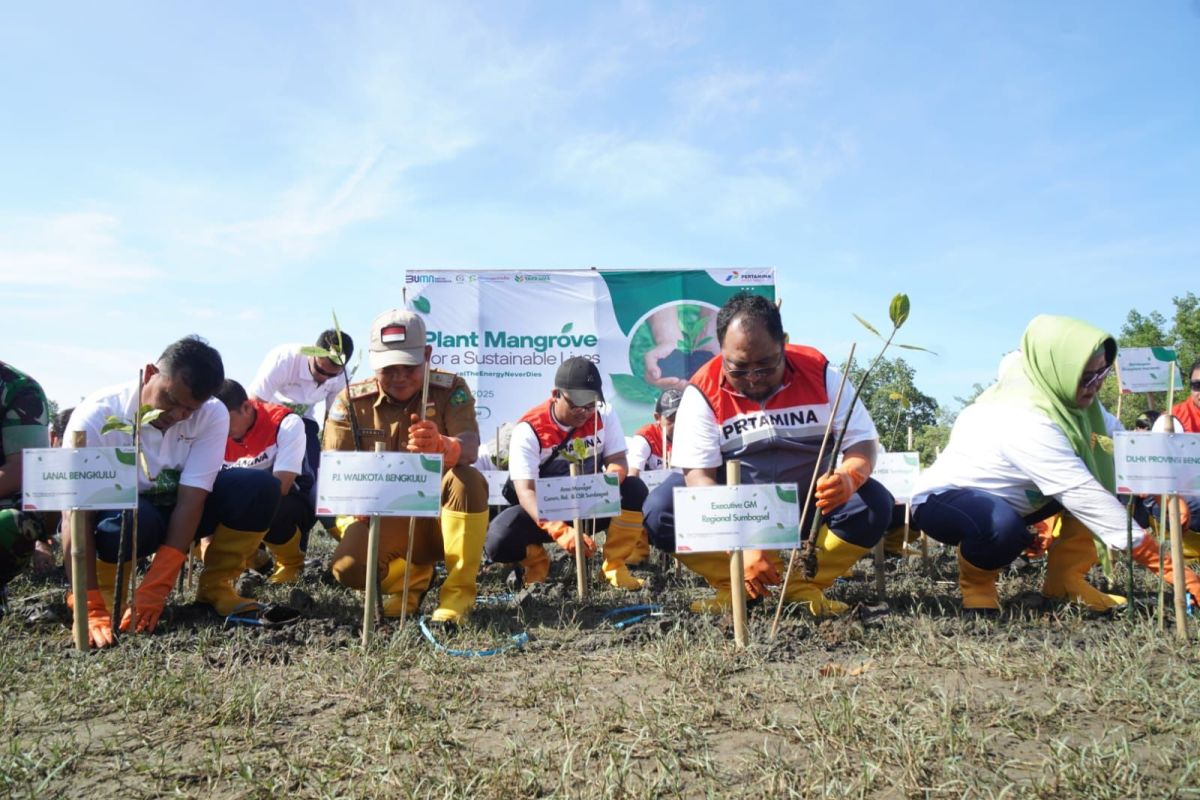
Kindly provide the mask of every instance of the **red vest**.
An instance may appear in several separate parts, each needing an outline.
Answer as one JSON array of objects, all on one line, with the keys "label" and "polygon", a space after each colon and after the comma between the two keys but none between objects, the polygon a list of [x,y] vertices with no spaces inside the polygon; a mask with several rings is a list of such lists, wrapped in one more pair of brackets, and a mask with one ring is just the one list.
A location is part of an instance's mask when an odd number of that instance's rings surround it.
[{"label": "red vest", "polygon": [[1180,420],[1185,431],[1189,433],[1200,433],[1200,410],[1190,397],[1173,407],[1172,414]]},{"label": "red vest", "polygon": [[[691,381],[705,396],[720,427],[720,446],[724,460],[739,459],[742,464],[742,481],[748,483],[795,482],[805,491],[811,479],[820,445],[831,411],[826,385],[827,360],[819,351],[808,347],[787,345],[785,371],[781,388],[763,402],[755,401],[735,392],[722,377],[720,357],[716,357],[698,370]],[[841,408],[839,418],[846,412]]]},{"label": "red vest", "polygon": [[602,447],[602,438],[596,434],[603,430],[603,419],[598,415],[591,415],[583,425],[571,430],[563,430],[553,417],[550,410],[555,400],[551,399],[545,403],[528,411],[517,424],[530,424],[539,442],[539,477],[551,477],[569,474],[569,461],[563,458],[563,452],[574,452],[572,440],[582,440],[586,448],[586,456],[579,470],[582,475],[595,472],[594,464],[598,461],[602,470],[604,455],[603,451],[597,452],[597,448]]},{"label": "red vest", "polygon": [[665,455],[664,446],[665,442],[662,428],[659,423],[653,422],[645,425],[638,430],[635,435],[644,438],[649,444],[651,454],[646,463],[644,470],[656,470],[665,468]]},{"label": "red vest", "polygon": [[284,406],[255,399],[250,399],[256,411],[256,420],[240,442],[228,437],[224,459],[224,468],[236,467],[272,470],[278,450],[277,439],[280,426],[286,416],[295,412]]}]

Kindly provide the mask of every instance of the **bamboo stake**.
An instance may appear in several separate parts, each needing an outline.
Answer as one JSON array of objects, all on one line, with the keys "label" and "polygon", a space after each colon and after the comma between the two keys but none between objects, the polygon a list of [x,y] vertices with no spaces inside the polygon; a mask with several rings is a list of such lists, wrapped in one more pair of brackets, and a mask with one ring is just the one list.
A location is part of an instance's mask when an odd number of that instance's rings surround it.
[{"label": "bamboo stake", "polygon": [[[87,587],[88,581],[86,537],[84,530],[86,522],[86,512],[73,508],[70,512],[71,542],[71,560],[73,615],[73,639],[77,650],[85,652],[90,649],[87,612]],[[73,435],[72,446],[76,448],[86,447],[87,442],[86,431],[76,431]]]},{"label": "bamboo stake", "polygon": [[886,596],[885,557],[885,541],[882,537],[873,548],[874,563],[876,591],[877,599],[881,602],[885,600]]},{"label": "bamboo stake", "polygon": [[[405,561],[402,589],[402,604],[400,620],[400,625],[402,628],[406,620],[413,550],[415,535],[416,518],[410,516]],[[428,416],[427,406],[428,402],[430,371],[430,365],[426,362],[424,370],[420,410],[420,417],[423,422]],[[373,560],[370,564],[374,565]]]},{"label": "bamboo stake", "polygon": [[1131,623],[1134,619],[1134,592],[1133,525],[1133,510],[1136,497],[1131,492],[1127,505],[1127,546],[1126,550],[1128,575],[1127,582],[1127,618]]},{"label": "bamboo stake", "polygon": [[[736,648],[744,649],[748,644],[747,605],[744,572],[744,557],[741,549],[736,549],[731,552],[730,563],[731,595]],[[740,486],[741,478],[740,461],[735,459],[726,463],[726,486]]]},{"label": "bamboo stake", "polygon": [[[803,507],[801,511],[799,525],[802,527],[811,507],[814,489],[822,464],[846,383],[857,344],[852,344],[849,353],[838,389],[823,436]],[[773,620],[769,641],[774,641],[782,614],[784,592],[781,591],[778,605]],[[800,547],[792,549],[783,580],[785,590],[796,563]]]},{"label": "bamboo stake", "polygon": [[[362,646],[367,647],[372,643],[376,619],[376,607],[379,596],[379,571],[378,566],[381,517],[377,514],[372,514],[369,522],[365,577],[365,593],[362,632]],[[376,453],[384,451],[384,442],[376,442],[374,447]],[[410,554],[411,552],[411,532],[410,534]]]},{"label": "bamboo stake", "polygon": [[[138,540],[138,510],[135,506],[132,518],[131,527],[131,560],[130,575],[128,583],[129,597],[129,610],[132,620],[136,620],[136,594],[134,586],[139,559]],[[142,464],[141,433],[141,409],[145,378],[143,370],[139,368],[137,397],[135,408],[133,424],[133,434],[135,454],[135,463],[140,468]],[[118,594],[123,594],[123,588],[119,581],[117,586],[114,590],[114,606],[118,605],[115,599]],[[135,481],[135,496],[137,485]],[[120,562],[117,569],[120,571]],[[147,475],[148,481],[151,476]]]},{"label": "bamboo stake", "polygon": [[[592,434],[593,444],[593,474],[599,474],[600,435],[599,428],[599,402],[593,409],[593,430]],[[590,519],[589,529],[594,542],[596,540],[598,532],[598,520],[593,515]],[[598,581],[602,582],[604,580],[602,570],[600,570],[598,576]],[[607,534],[606,532],[605,547],[607,547]]]},{"label": "bamboo stake", "polygon": [[1118,396],[1116,408],[1116,415],[1117,419],[1120,419],[1122,406],[1123,396],[1120,380],[1120,371],[1119,360],[1114,360],[1114,365],[1117,381],[1117,388]]},{"label": "bamboo stake", "polygon": [[[585,600],[588,594],[588,586],[587,577],[588,573],[580,518],[576,517],[572,520],[574,529],[575,555],[577,582],[577,591],[578,599]],[[579,465],[573,461],[569,466],[571,478],[576,478],[579,474]]]},{"label": "bamboo stake", "polygon": [[[1162,498],[1166,505],[1166,516],[1169,522],[1170,545],[1173,564],[1173,575],[1175,626],[1176,638],[1182,642],[1188,639],[1186,612],[1186,591],[1185,572],[1180,512],[1179,505],[1180,499],[1178,495],[1163,495]],[[1172,364],[1172,374],[1166,414],[1166,433],[1175,432],[1174,419],[1171,413],[1176,370]],[[1166,578],[1160,574],[1160,584]]]}]

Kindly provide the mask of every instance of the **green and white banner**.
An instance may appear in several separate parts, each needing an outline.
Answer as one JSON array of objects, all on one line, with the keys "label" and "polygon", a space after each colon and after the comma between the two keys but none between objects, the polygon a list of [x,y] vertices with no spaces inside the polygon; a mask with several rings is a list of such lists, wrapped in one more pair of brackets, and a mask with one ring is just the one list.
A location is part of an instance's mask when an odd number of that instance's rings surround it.
[{"label": "green and white banner", "polygon": [[797,485],[790,484],[747,484],[734,486],[678,487],[674,489],[676,552],[706,552],[745,549],[780,549],[798,546],[800,539]]},{"label": "green and white banner", "polygon": [[693,373],[718,352],[715,334],[715,312],[734,292],[749,291],[775,299],[774,269],[723,270],[407,271],[405,278],[405,305],[424,317],[434,366],[463,376],[475,393],[481,436],[487,442],[501,423],[516,421],[531,407],[549,397],[558,365],[574,355],[594,360],[603,376],[605,400],[614,406],[628,435],[651,419],[656,398],[665,388],[682,388]]},{"label": "green and white banner", "polygon": [[360,515],[437,517],[440,512],[442,454],[425,455],[417,453],[328,451],[323,455],[318,482],[318,497],[316,513],[320,515]]},{"label": "green and white banner", "polygon": [[135,452],[133,448],[119,447],[26,449],[22,451],[22,509],[29,511],[55,511],[129,509],[137,507]]}]

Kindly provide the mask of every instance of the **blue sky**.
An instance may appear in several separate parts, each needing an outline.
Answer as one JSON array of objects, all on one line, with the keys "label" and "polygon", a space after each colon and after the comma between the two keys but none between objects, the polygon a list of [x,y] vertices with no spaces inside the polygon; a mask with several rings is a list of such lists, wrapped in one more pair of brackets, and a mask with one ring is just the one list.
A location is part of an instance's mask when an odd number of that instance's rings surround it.
[{"label": "blue sky", "polygon": [[404,268],[775,267],[792,339],[816,345],[840,362],[853,339],[868,344],[851,312],[882,322],[892,293],[908,291],[914,308],[903,338],[940,354],[911,356],[920,389],[947,403],[990,378],[1033,314],[1074,314],[1116,332],[1129,309],[1171,311],[1171,296],[1195,289],[1200,252],[1200,2],[959,3],[385,3],[281,2],[8,4],[0,28],[0,273],[6,303],[0,358],[30,372],[65,406],[102,385],[126,380],[181,334],[201,333],[222,350],[229,375],[248,382],[265,351],[281,341],[308,341],[328,324],[331,307],[360,340],[373,314],[399,302]]}]

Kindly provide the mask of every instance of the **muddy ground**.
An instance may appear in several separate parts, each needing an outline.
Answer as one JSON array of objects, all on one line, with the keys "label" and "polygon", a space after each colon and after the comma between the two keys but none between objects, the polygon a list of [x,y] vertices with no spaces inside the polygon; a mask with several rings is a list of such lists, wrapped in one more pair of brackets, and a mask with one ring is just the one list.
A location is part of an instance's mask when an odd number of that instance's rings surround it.
[{"label": "muddy ground", "polygon": [[[227,629],[220,619],[177,594],[156,635],[124,638],[113,651],[78,656],[70,649],[62,587],[53,580],[21,578],[9,588],[13,603],[0,628],[0,795],[18,797],[845,797],[1159,797],[1200,795],[1197,646],[1173,642],[1169,602],[1164,635],[1153,618],[1154,585],[1140,575],[1135,619],[1100,617],[1038,600],[1039,563],[1006,574],[1000,587],[1009,612],[999,620],[981,621],[960,616],[953,555],[936,551],[931,578],[917,559],[888,561],[888,603],[877,603],[869,560],[830,592],[856,607],[847,617],[818,622],[803,612],[786,615],[776,641],[769,642],[770,613],[762,608],[751,617],[751,647],[736,651],[729,618],[691,615],[686,604],[707,591],[696,578],[659,564],[639,571],[652,588],[631,595],[597,585],[588,603],[576,602],[573,563],[557,557],[550,582],[513,596],[496,566],[481,577],[482,601],[470,625],[442,644],[462,650],[501,648],[527,632],[529,642],[492,657],[449,656],[426,641],[414,625],[385,624],[371,649],[360,647],[361,595],[334,586],[314,562],[298,588],[261,587],[261,596],[304,607],[304,620],[283,630]],[[608,612],[635,603],[661,603],[661,612],[617,630]],[[331,542],[315,535],[312,555],[328,554]]]}]

